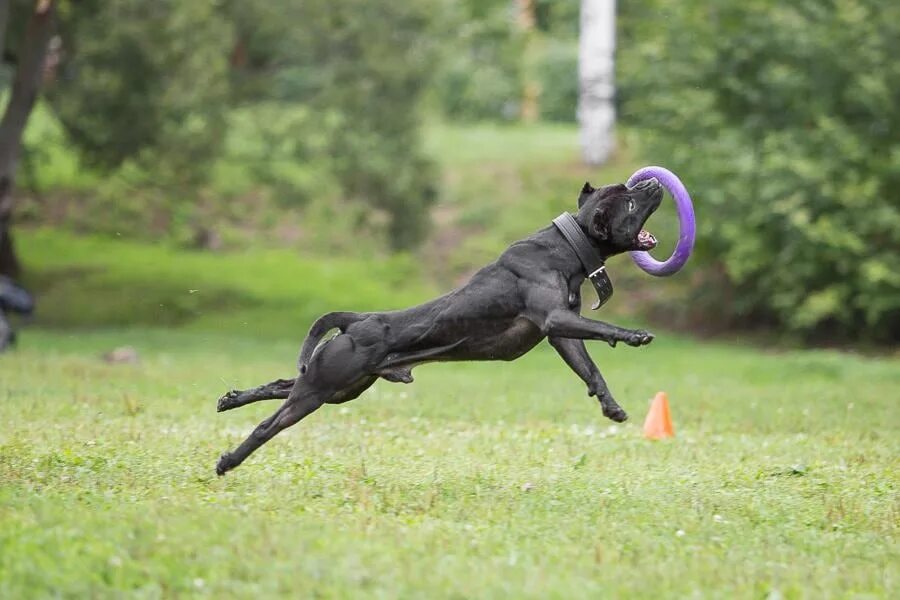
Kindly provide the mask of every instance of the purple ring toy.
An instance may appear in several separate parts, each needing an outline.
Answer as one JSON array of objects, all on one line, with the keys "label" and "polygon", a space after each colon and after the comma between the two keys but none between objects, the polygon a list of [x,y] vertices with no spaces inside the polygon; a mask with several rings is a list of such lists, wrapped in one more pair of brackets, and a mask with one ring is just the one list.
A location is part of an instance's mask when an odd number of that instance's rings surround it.
[{"label": "purple ring toy", "polygon": [[695,217],[691,199],[685,187],[675,174],[665,168],[657,166],[648,166],[640,169],[631,176],[625,184],[630,187],[637,183],[655,177],[670,193],[675,201],[680,227],[680,235],[673,254],[666,260],[662,262],[656,260],[647,251],[631,251],[631,256],[638,267],[649,274],[656,276],[669,276],[679,271],[691,255],[695,240],[696,228]]}]

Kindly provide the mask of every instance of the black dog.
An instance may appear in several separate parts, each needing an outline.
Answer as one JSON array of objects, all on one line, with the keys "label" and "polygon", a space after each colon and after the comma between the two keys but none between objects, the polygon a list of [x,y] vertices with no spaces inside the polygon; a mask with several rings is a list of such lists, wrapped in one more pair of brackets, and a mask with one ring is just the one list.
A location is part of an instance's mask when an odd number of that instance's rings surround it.
[{"label": "black dog", "polygon": [[[597,395],[604,415],[619,423],[628,417],[612,397],[601,374],[587,352],[583,340],[603,340],[613,346],[620,341],[635,347],[650,343],[654,335],[642,330],[630,330],[580,316],[580,288],[588,276],[602,297],[612,293],[602,265],[607,257],[631,250],[649,250],[657,241],[641,227],[662,201],[662,188],[654,178],[630,188],[620,184],[595,189],[586,183],[579,198],[577,215],[562,214],[553,224],[510,246],[495,262],[478,271],[466,285],[432,301],[405,310],[376,313],[332,312],[315,321],[300,351],[298,378],[279,380],[245,391],[232,391],[218,400],[219,413],[264,399],[287,399],[273,415],[262,422],[236,450],[222,455],[215,468],[219,476],[239,465],[256,449],[324,404],[339,404],[356,398],[379,378],[407,384],[413,380],[410,370],[422,363],[438,361],[513,360],[525,354],[546,337],[572,370],[587,384],[589,395]],[[340,333],[319,345],[321,338],[333,328]]]}]

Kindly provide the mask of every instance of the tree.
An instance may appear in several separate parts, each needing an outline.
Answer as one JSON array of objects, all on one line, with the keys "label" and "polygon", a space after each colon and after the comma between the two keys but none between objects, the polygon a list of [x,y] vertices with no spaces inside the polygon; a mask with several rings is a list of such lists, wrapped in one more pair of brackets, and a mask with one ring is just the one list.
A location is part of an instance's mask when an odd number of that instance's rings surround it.
[{"label": "tree", "polygon": [[511,120],[519,118],[526,77],[523,58],[527,51],[527,39],[519,27],[512,26],[510,0],[462,0],[443,3],[447,6],[439,17],[443,27],[437,30],[442,51],[432,68],[435,72],[434,99],[448,117],[457,120]]},{"label": "tree", "polygon": [[615,120],[614,98],[615,92],[614,78],[615,26],[615,0],[582,0],[581,5],[579,43],[579,90],[578,115],[583,161],[589,165],[599,165],[606,161],[614,147],[613,129]]},{"label": "tree", "polygon": [[[19,276],[20,266],[15,251],[11,234],[14,183],[17,164],[21,153],[22,135],[37,98],[41,86],[48,47],[56,29],[57,3],[52,0],[38,0],[18,6],[29,9],[18,50],[12,56],[15,66],[15,71],[6,108],[0,123],[0,275]],[[0,48],[4,48],[10,19],[16,16],[11,14],[10,0],[0,0]]]},{"label": "tree", "polygon": [[82,0],[60,25],[65,51],[59,79],[46,96],[70,139],[88,164],[100,170],[113,170],[130,160],[152,171],[155,185],[188,188],[201,184],[214,157],[219,153],[225,129],[224,115],[229,103],[229,56],[235,36],[229,19],[215,0],[155,0]]},{"label": "tree", "polygon": [[[422,238],[435,190],[432,165],[421,153],[417,104],[432,66],[431,34],[434,0],[384,4],[358,0],[191,0],[80,0],[76,10],[68,11],[60,29],[65,50],[59,79],[47,98],[80,156],[93,168],[118,175],[93,194],[98,230],[134,231],[150,213],[157,223],[181,223],[194,220],[194,199],[209,185],[211,168],[224,154],[230,121],[250,114],[261,123],[258,137],[266,139],[265,149],[245,158],[262,186],[276,189],[282,203],[303,202],[308,190],[269,164],[269,151],[314,173],[318,195],[345,202],[357,214],[373,220],[394,248],[409,248]],[[226,205],[230,198],[206,196],[208,202]],[[130,202],[119,201],[127,193]]]},{"label": "tree", "polygon": [[419,102],[435,64],[434,37],[436,2],[431,1],[375,3],[368,0],[305,0],[278,4],[267,2],[234,2],[230,6],[245,62],[234,74],[239,83],[237,92],[245,99],[260,101],[261,95],[273,103],[306,107],[309,116],[293,128],[286,128],[281,134],[294,143],[296,160],[321,160],[340,188],[342,204],[366,206],[365,217],[387,221],[386,234],[392,249],[409,249],[422,239],[428,222],[428,210],[436,197],[434,164],[424,156],[421,146]]}]

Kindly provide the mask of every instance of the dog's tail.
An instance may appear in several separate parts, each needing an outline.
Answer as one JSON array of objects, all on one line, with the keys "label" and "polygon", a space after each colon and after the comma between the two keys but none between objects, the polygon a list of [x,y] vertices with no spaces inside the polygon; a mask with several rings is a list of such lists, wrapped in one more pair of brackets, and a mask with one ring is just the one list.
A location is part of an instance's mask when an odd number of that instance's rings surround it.
[{"label": "dog's tail", "polygon": [[348,312],[332,312],[324,315],[315,321],[311,327],[307,336],[302,346],[298,359],[298,369],[301,374],[305,374],[309,363],[318,345],[321,338],[329,331],[336,328],[344,333],[347,327],[353,323],[363,320],[368,316],[362,313]]}]

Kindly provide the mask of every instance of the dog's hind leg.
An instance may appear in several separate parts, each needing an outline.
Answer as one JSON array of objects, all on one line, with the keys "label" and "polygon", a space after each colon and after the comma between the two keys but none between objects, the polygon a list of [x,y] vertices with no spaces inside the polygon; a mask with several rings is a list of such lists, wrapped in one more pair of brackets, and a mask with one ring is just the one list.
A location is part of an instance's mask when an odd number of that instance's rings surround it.
[{"label": "dog's hind leg", "polygon": [[326,402],[328,404],[340,404],[357,398],[377,380],[379,376],[367,376],[358,380],[352,385],[332,395]]},{"label": "dog's hind leg", "polygon": [[[234,451],[221,455],[215,471],[221,475],[242,463],[248,456],[283,430],[295,424],[316,410],[325,403],[341,403],[354,399],[379,378],[373,369],[381,360],[385,352],[378,344],[365,344],[348,334],[341,334],[323,345],[312,358],[305,374],[296,379],[286,401],[272,416],[260,423],[252,433]],[[375,331],[361,330],[358,334],[359,339],[379,341]]]},{"label": "dog's hind leg", "polygon": [[294,384],[296,379],[278,379],[269,383],[246,390],[233,390],[220,397],[217,403],[217,412],[222,412],[243,406],[257,401],[273,399],[287,399]]},{"label": "dog's hind leg", "polygon": [[234,451],[223,454],[219,459],[216,466],[216,474],[222,475],[241,464],[248,456],[283,430],[298,422],[319,408],[324,402],[321,393],[310,387],[303,379],[298,379],[287,400],[278,408],[274,414],[260,423],[254,430]]},{"label": "dog's hind leg", "polygon": [[241,464],[251,454],[283,430],[295,424],[319,408],[325,403],[337,404],[349,401],[359,396],[379,378],[375,376],[365,376],[344,389],[332,394],[324,394],[312,387],[302,379],[298,379],[287,400],[273,415],[261,422],[251,434],[234,451],[221,455],[215,470],[219,476]]}]

